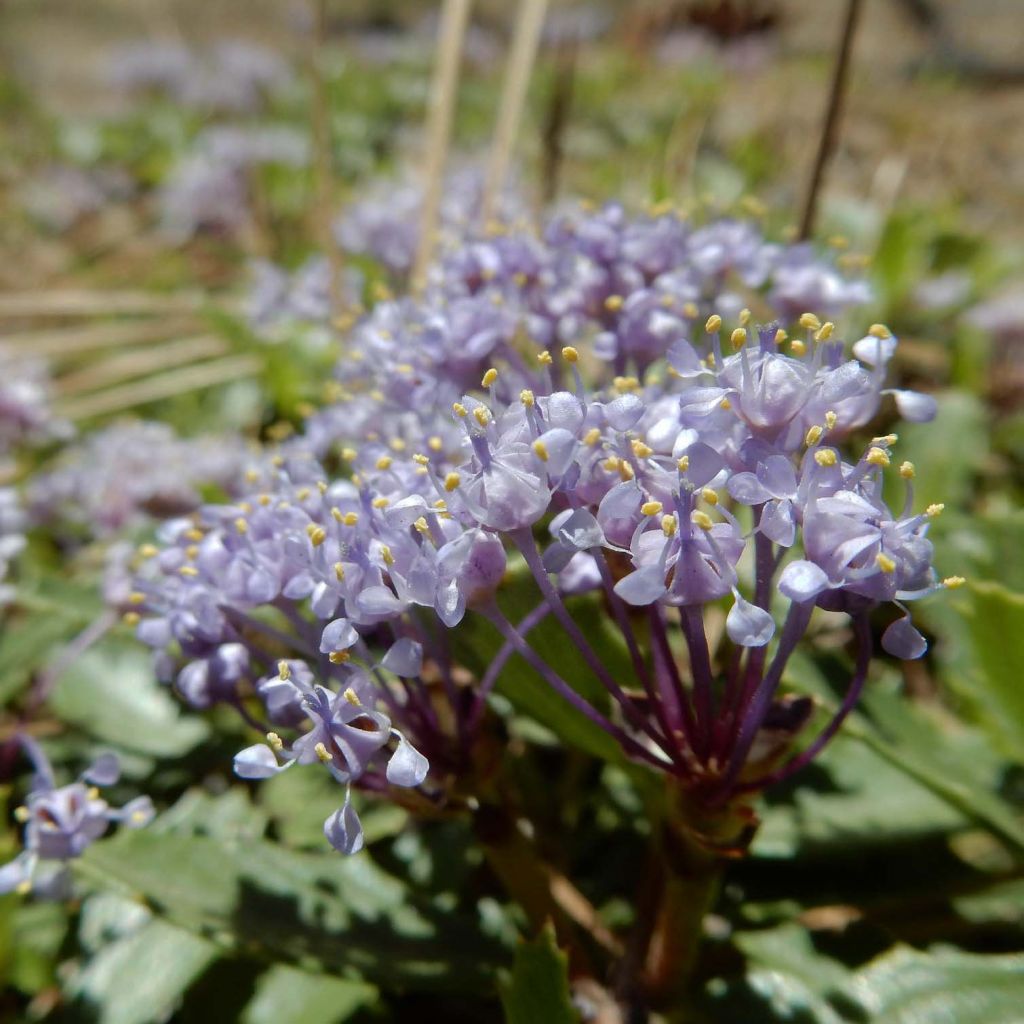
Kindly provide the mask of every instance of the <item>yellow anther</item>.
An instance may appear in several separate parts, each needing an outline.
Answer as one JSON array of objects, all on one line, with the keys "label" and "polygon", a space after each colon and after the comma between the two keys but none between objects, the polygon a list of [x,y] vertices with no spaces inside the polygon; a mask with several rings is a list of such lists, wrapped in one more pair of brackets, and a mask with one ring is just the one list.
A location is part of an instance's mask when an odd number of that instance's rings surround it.
[{"label": "yellow anther", "polygon": [[651,500],[641,504],[641,513],[645,516],[653,516],[658,514],[663,510],[663,506],[662,502],[655,500]]},{"label": "yellow anther", "polygon": [[726,411],[731,410],[732,406],[731,401],[727,398],[723,398],[720,403],[720,408]]},{"label": "yellow anther", "polygon": [[341,456],[345,461],[352,462],[357,458],[357,450],[351,447],[344,447],[341,451]]},{"label": "yellow anther", "polygon": [[700,510],[696,510],[691,513],[691,522],[704,531],[710,531],[714,524],[710,516],[706,513]]},{"label": "yellow anther", "polygon": [[24,823],[30,818],[30,812],[26,806],[18,806],[14,811],[14,817],[17,822]]},{"label": "yellow anther", "polygon": [[100,791],[98,787],[94,786],[90,786],[86,791],[88,799],[93,800],[98,800],[100,797]]},{"label": "yellow anther", "polygon": [[203,530],[193,527],[184,532],[184,537],[191,541],[198,542],[204,539]]},{"label": "yellow anther", "polygon": [[881,552],[876,554],[875,561],[877,566],[883,573],[890,574],[894,572],[896,568],[896,562],[890,557]]},{"label": "yellow anther", "polygon": [[704,487],[701,493],[703,500],[710,505],[714,506],[718,504],[720,499],[718,493],[713,489],[709,487]]},{"label": "yellow anther", "polygon": [[532,448],[537,457],[543,462],[547,462],[550,456],[549,452],[545,444],[542,440],[538,439],[532,443]]},{"label": "yellow anther", "polygon": [[199,575],[199,570],[192,566],[181,566],[178,571],[180,575],[188,577],[195,577]]},{"label": "yellow anther", "polygon": [[834,429],[838,420],[837,412],[830,410],[825,413],[825,424],[828,430]]},{"label": "yellow anther", "polygon": [[778,328],[775,333],[774,338],[774,344],[778,346],[783,344],[788,338],[788,334],[783,328]]},{"label": "yellow anther", "polygon": [[408,446],[405,440],[401,438],[394,438],[389,443],[390,448],[397,453],[401,453],[405,451]]},{"label": "yellow anther", "polygon": [[281,738],[276,732],[268,732],[266,735],[267,742],[273,750],[278,751],[282,750],[284,746],[283,740]]},{"label": "yellow anther", "polygon": [[617,389],[624,392],[631,392],[640,388],[640,381],[634,376],[616,376],[613,380],[613,386]]},{"label": "yellow anther", "polygon": [[751,322],[752,316],[751,309],[745,308],[740,311],[738,319],[741,325],[745,327]]},{"label": "yellow anther", "polygon": [[246,535],[250,527],[247,521],[243,517],[239,517],[234,520],[234,526],[237,532],[241,535]]},{"label": "yellow anther", "polygon": [[416,530],[422,534],[428,534],[430,530],[430,527],[425,517],[420,517],[414,521],[413,525]]},{"label": "yellow anther", "polygon": [[271,496],[268,494],[261,494],[257,499],[257,503],[262,507],[266,507],[270,505],[272,500]]},{"label": "yellow anther", "polygon": [[793,339],[790,343],[790,351],[797,356],[803,356],[806,352],[807,348],[805,343],[799,339]]},{"label": "yellow anther", "polygon": [[678,527],[678,520],[676,515],[671,513],[663,516],[661,520],[661,528],[666,537],[671,537],[676,534]]},{"label": "yellow anther", "polygon": [[429,466],[430,462],[429,458],[425,455],[421,453],[415,453],[412,457],[414,462],[421,466]]},{"label": "yellow anther", "polygon": [[800,326],[806,329],[815,331],[819,330],[822,325],[820,320],[814,313],[806,312],[800,316],[799,321]]},{"label": "yellow anther", "polygon": [[631,441],[631,447],[634,454],[637,458],[646,458],[654,453],[654,449],[638,438]]},{"label": "yellow anther", "polygon": [[[243,513],[247,514],[251,513],[253,509],[251,503],[242,501],[238,505],[239,508]],[[201,536],[194,536],[190,539],[197,540],[202,539]]]},{"label": "yellow anther", "polygon": [[341,650],[329,652],[328,657],[330,662],[335,665],[347,663],[351,659],[351,655],[348,651]]},{"label": "yellow anther", "polygon": [[733,349],[737,351],[745,345],[747,337],[747,331],[742,327],[737,328],[731,333],[730,340]]},{"label": "yellow anther", "polygon": [[620,295],[609,295],[604,302],[605,309],[610,312],[616,312],[621,309],[624,304],[624,298]]},{"label": "yellow anther", "polygon": [[297,500],[304,501],[308,499],[312,493],[310,487],[303,487],[297,491],[296,496]]},{"label": "yellow anther", "polygon": [[716,314],[712,314],[706,321],[705,328],[706,333],[712,334],[717,332],[721,329],[722,323],[722,317]]},{"label": "yellow anther", "polygon": [[689,456],[683,455],[677,461],[677,468],[680,473],[686,472],[689,468]]},{"label": "yellow anther", "polygon": [[598,443],[601,437],[601,432],[599,428],[593,427],[585,434],[582,440],[585,445],[592,447]]},{"label": "yellow anther", "polygon": [[141,620],[141,616],[136,611],[128,611],[122,617],[122,621],[126,626],[133,627],[137,625]]},{"label": "yellow anther", "polygon": [[956,589],[962,586],[966,583],[965,577],[955,575],[947,577],[942,580],[942,585],[949,589]]},{"label": "yellow anther", "polygon": [[816,332],[814,336],[816,342],[823,342],[829,339],[834,331],[835,324],[827,320]]},{"label": "yellow anther", "polygon": [[883,324],[878,323],[871,325],[868,331],[869,336],[884,340],[889,338],[892,336],[889,328]]},{"label": "yellow anther", "polygon": [[905,479],[913,479],[915,475],[915,467],[913,463],[909,461],[904,461],[899,468],[900,475]]},{"label": "yellow anther", "polygon": [[814,454],[815,463],[824,468],[834,467],[837,463],[837,456],[835,451],[830,448],[816,450]]},{"label": "yellow anther", "polygon": [[485,372],[480,383],[483,387],[488,388],[494,384],[498,377],[498,372],[496,368],[492,367]]},{"label": "yellow anther", "polygon": [[343,582],[345,578],[345,570],[343,564],[340,562],[336,562],[333,567],[336,578],[338,582]]},{"label": "yellow anther", "polygon": [[129,603],[133,605],[140,605],[144,603],[146,599],[145,594],[135,591],[130,594],[128,598]]},{"label": "yellow anther", "polygon": [[15,886],[14,892],[20,896],[26,896],[32,891],[32,884],[30,879],[24,879]]},{"label": "yellow anther", "polygon": [[447,473],[444,480],[444,486],[446,491],[450,492],[456,489],[461,484],[461,477],[457,472],[453,471]]},{"label": "yellow anther", "polygon": [[438,452],[443,449],[443,441],[441,437],[434,435],[428,439],[427,444],[431,451]]},{"label": "yellow anther", "polygon": [[389,503],[389,499],[382,496],[374,499],[371,503],[372,507],[378,510],[381,510],[387,507]]},{"label": "yellow anther", "polygon": [[288,681],[291,677],[291,669],[289,663],[285,660],[279,660],[278,665],[279,678],[283,681]]},{"label": "yellow anther", "polygon": [[358,696],[353,688],[349,687],[343,692],[343,696],[346,701],[355,706],[362,706]]},{"label": "yellow anther", "polygon": [[805,445],[810,447],[818,443],[823,435],[824,431],[822,427],[818,425],[812,425],[808,430],[805,436]]},{"label": "yellow anther", "polygon": [[307,526],[306,532],[313,547],[318,547],[323,544],[327,536],[326,530],[320,526],[312,523]]},{"label": "yellow anther", "polygon": [[535,394],[531,389],[525,388],[520,391],[520,401],[524,407],[531,408],[535,406]]},{"label": "yellow anther", "polygon": [[695,319],[699,314],[699,308],[694,302],[688,301],[682,305],[682,311],[684,316],[689,319]]},{"label": "yellow anther", "polygon": [[380,548],[381,558],[387,566],[392,566],[395,562],[394,556],[389,546],[385,544],[381,544]]},{"label": "yellow anther", "polygon": [[280,468],[285,464],[285,460],[283,456],[279,455],[274,455],[270,460],[271,464],[276,468]]},{"label": "yellow anther", "polygon": [[257,482],[260,476],[259,472],[254,469],[250,469],[245,472],[245,481],[251,484]]},{"label": "yellow anther", "polygon": [[487,427],[491,418],[489,412],[485,406],[479,405],[474,407],[473,414],[479,426],[483,428]]},{"label": "yellow anther", "polygon": [[617,466],[617,470],[621,479],[625,482],[635,479],[635,471],[629,462],[619,457]]},{"label": "yellow anther", "polygon": [[464,405],[458,402],[454,402],[452,407],[454,414],[461,418],[468,416],[468,411]]},{"label": "yellow anther", "polygon": [[553,361],[552,357],[549,351],[545,350],[537,355],[537,360],[541,365],[546,366],[551,365]]},{"label": "yellow anther", "polygon": [[871,447],[865,457],[865,461],[872,465],[883,467],[887,467],[892,463],[889,454],[884,448],[878,447]]},{"label": "yellow anther", "polygon": [[320,742],[315,745],[314,750],[319,760],[324,763],[330,763],[332,759],[331,755],[323,742]]},{"label": "yellow anther", "polygon": [[147,543],[140,546],[138,551],[139,556],[145,559],[153,558],[159,553],[159,549],[154,544]]},{"label": "yellow anther", "polygon": [[601,463],[603,468],[610,472],[617,472],[621,460],[615,455],[609,457]]},{"label": "yellow anther", "polygon": [[572,346],[564,346],[561,351],[562,358],[569,363],[575,364],[579,358],[578,350]]},{"label": "yellow anther", "polygon": [[199,549],[198,545],[193,544],[185,547],[185,554],[188,559],[193,561],[199,556]]},{"label": "yellow anther", "polygon": [[340,509],[336,506],[332,506],[330,510],[330,514],[335,521],[340,524],[344,521],[344,517]]},{"label": "yellow anther", "polygon": [[713,353],[709,353],[701,362],[708,368],[714,368],[716,364],[715,357]]},{"label": "yellow anther", "polygon": [[934,503],[929,505],[928,505],[925,511],[925,515],[930,518],[935,518],[942,514],[945,507],[944,503]]},{"label": "yellow anther", "polygon": [[376,469],[383,471],[389,469],[393,461],[391,456],[387,455],[381,455],[376,462]]}]

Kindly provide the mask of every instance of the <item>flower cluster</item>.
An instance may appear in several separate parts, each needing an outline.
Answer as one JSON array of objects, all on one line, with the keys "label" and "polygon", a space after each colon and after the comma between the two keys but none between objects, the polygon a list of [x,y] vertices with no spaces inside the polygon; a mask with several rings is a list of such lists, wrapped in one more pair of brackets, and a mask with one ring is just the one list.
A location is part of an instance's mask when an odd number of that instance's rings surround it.
[{"label": "flower cluster", "polygon": [[303,134],[287,126],[266,126],[255,128],[235,126],[222,126],[206,130],[196,139],[190,151],[180,159],[160,188],[159,201],[164,231],[173,238],[185,240],[201,231],[236,233],[252,221],[250,177],[259,168],[270,165],[302,168],[308,161],[308,141]]},{"label": "flower cluster", "polygon": [[153,519],[168,519],[191,511],[201,504],[201,488],[214,487],[229,496],[244,486],[244,474],[253,454],[241,438],[204,436],[193,439],[180,437],[167,424],[145,421],[123,421],[97,431],[60,453],[55,466],[33,475],[26,489],[26,503],[33,522],[50,526],[58,524],[64,529],[84,531],[89,537],[105,537]]},{"label": "flower cluster", "polygon": [[150,821],[154,812],[149,797],[136,798],[120,809],[111,808],[100,795],[98,787],[116,784],[120,773],[117,757],[112,754],[101,755],[74,783],[57,787],[51,766],[37,744],[26,736],[21,736],[21,743],[35,770],[33,783],[23,805],[15,809],[15,819],[24,825],[23,850],[14,860],[0,868],[0,892],[34,893],[45,898],[63,898],[68,892],[68,862],[80,856],[90,844],[104,835],[112,822],[121,823],[130,828],[142,827]]},{"label": "flower cluster", "polygon": [[[849,348],[835,337],[835,324],[805,312],[791,337],[776,321],[759,326],[745,307],[728,333],[718,312],[699,319],[712,301],[730,309],[754,288],[783,307],[804,289],[835,310],[862,292],[802,249],[771,246],[750,225],[729,220],[693,230],[670,214],[632,218],[614,208],[555,219],[542,241],[508,231],[447,250],[424,297],[382,301],[352,329],[339,369],[338,400],[249,476],[250,494],[164,526],[160,546],[143,549],[131,603],[139,637],[156,651],[159,671],[192,705],[233,704],[269,735],[235,760],[239,775],[264,777],[294,763],[322,761],[345,787],[419,786],[425,797],[440,799],[448,780],[469,768],[491,690],[510,656],[522,656],[568,703],[617,740],[629,755],[664,773],[702,801],[715,806],[794,771],[826,743],[857,700],[872,654],[871,611],[889,603],[899,611],[881,641],[896,657],[918,657],[926,643],[911,623],[905,603],[960,581],[935,576],[927,527],[941,506],[914,511],[911,463],[898,465],[907,496],[897,512],[883,499],[882,478],[894,460],[895,434],[858,440],[888,396],[907,420],[927,420],[935,412],[932,398],[884,386],[897,340],[879,324]],[[818,607],[851,616],[857,647],[856,669],[840,712],[799,755],[792,755],[792,738],[810,719],[810,704],[777,696],[786,663]],[[611,714],[589,703],[532,648],[527,633],[545,617],[555,620],[610,699]],[[615,679],[572,614],[572,595],[599,593],[631,656],[633,679]],[[446,635],[469,616],[489,619],[504,642],[481,679],[469,680]],[[511,623],[501,609],[501,584],[509,571],[527,573],[536,585],[537,605],[521,622]],[[339,850],[359,848],[358,823],[348,798],[325,830]],[[703,613],[720,602],[728,606],[725,647],[710,645]]]},{"label": "flower cluster", "polygon": [[163,93],[180,106],[207,112],[245,113],[259,109],[269,95],[287,86],[293,78],[287,62],[279,55],[259,45],[241,40],[227,39],[216,43],[206,52],[197,52],[180,43],[167,40],[146,40],[125,45],[111,55],[108,64],[111,83],[131,95],[149,91]]}]

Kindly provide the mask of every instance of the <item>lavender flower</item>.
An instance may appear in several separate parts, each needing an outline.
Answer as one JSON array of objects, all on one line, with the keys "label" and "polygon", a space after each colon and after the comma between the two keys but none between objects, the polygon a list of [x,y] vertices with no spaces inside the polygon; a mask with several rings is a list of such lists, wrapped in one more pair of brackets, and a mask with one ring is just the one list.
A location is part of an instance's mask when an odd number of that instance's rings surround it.
[{"label": "lavender flower", "polygon": [[34,891],[38,895],[49,898],[60,898],[69,888],[68,861],[80,856],[92,842],[104,835],[112,822],[121,823],[130,828],[140,828],[150,821],[154,812],[149,797],[137,798],[119,810],[110,807],[99,795],[97,787],[115,784],[120,774],[117,759],[113,754],[101,755],[73,784],[57,787],[51,767],[38,745],[23,735],[20,743],[36,769],[33,782],[24,804],[15,810],[15,818],[24,825],[24,850],[13,860],[0,869],[0,893],[15,891],[23,894]]}]

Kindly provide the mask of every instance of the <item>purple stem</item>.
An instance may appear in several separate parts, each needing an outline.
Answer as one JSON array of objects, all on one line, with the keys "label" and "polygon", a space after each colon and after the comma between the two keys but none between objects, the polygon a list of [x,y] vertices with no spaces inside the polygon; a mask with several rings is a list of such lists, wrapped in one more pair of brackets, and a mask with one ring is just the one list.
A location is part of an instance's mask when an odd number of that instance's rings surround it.
[{"label": "purple stem", "polygon": [[650,723],[638,712],[634,703],[611,676],[598,656],[594,651],[567,610],[558,591],[552,584],[542,563],[530,530],[526,528],[512,531],[511,536],[523,555],[534,577],[543,596],[551,607],[552,611],[596,677],[620,705],[627,719],[638,731],[646,733],[651,739],[660,744],[664,741]]},{"label": "purple stem", "polygon": [[729,757],[729,767],[722,780],[722,798],[724,799],[740,772],[777,689],[789,657],[804,634],[814,608],[813,600],[802,603],[792,602],[780,638],[779,645],[769,668],[745,707],[741,704],[737,712],[741,717],[736,739]]},{"label": "purple stem", "polygon": [[666,763],[638,743],[622,729],[614,724],[592,706],[579,694],[528,645],[496,605],[480,610],[496,627],[515,649],[542,677],[564,699],[588,719],[619,742],[625,751],[662,769],[666,768]]},{"label": "purple stem", "polygon": [[697,722],[698,756],[706,758],[710,749],[714,719],[713,676],[702,614],[699,605],[684,605],[679,608],[682,630],[688,646],[694,689],[694,699]]},{"label": "purple stem", "polygon": [[[507,639],[488,666],[477,688],[473,706],[468,717],[468,728],[470,732],[475,731],[486,704],[486,699],[496,683],[505,665],[515,651],[515,645]],[[515,629],[523,638],[549,614],[550,609],[546,601],[542,601],[539,605],[523,617]]]},{"label": "purple stem", "polygon": [[790,777],[812,761],[839,730],[858,700],[865,684],[873,651],[873,644],[867,617],[862,615],[854,618],[854,629],[858,644],[857,662],[843,702],[829,723],[812,744],[776,771],[758,779],[745,782],[737,787],[738,791],[761,789]]},{"label": "purple stem", "polygon": [[[656,603],[649,606],[648,610],[653,649],[656,667],[662,669],[658,674],[658,687],[660,698],[656,703],[656,708],[663,708],[663,713],[675,720],[665,722],[670,735],[675,739],[677,730],[681,728],[689,751],[695,751],[695,737],[696,729],[689,697],[680,675],[668,641],[661,607]],[[681,754],[680,761],[686,761],[682,748],[676,741],[673,748]]]},{"label": "purple stem", "polygon": [[34,711],[44,703],[65,671],[93,645],[104,636],[117,620],[116,613],[108,608],[59,651],[55,658],[40,672],[28,702],[28,711]]}]

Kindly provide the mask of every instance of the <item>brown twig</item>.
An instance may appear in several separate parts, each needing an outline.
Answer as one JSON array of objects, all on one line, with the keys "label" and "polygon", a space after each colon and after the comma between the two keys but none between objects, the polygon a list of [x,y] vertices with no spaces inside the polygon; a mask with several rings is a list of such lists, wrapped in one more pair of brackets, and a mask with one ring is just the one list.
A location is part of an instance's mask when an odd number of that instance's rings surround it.
[{"label": "brown twig", "polygon": [[798,235],[800,240],[807,240],[813,231],[819,197],[824,182],[826,171],[837,141],[844,97],[846,90],[851,51],[862,6],[862,0],[848,0],[831,81],[829,95],[815,160],[804,203]]},{"label": "brown twig", "polygon": [[413,290],[419,290],[424,286],[436,242],[445,168],[453,120],[464,37],[472,0],[444,0],[438,38],[438,51],[430,93],[430,103],[427,121],[424,184],[419,243],[411,279]]},{"label": "brown twig", "polygon": [[314,22],[308,58],[308,73],[311,91],[311,130],[313,146],[314,198],[312,210],[313,226],[321,248],[327,259],[330,272],[329,293],[334,312],[340,313],[344,304],[342,279],[343,269],[343,257],[332,229],[334,210],[334,190],[330,104],[323,69],[328,29],[327,0],[316,0]]},{"label": "brown twig", "polygon": [[564,160],[564,141],[574,97],[578,50],[578,45],[574,39],[558,47],[554,60],[553,79],[542,130],[543,151],[541,181],[543,206],[548,207],[557,198],[562,167]]},{"label": "brown twig", "polygon": [[504,185],[538,47],[548,0],[521,0],[519,12],[504,81],[494,135],[484,185],[481,207],[481,220],[485,226],[492,218]]}]

